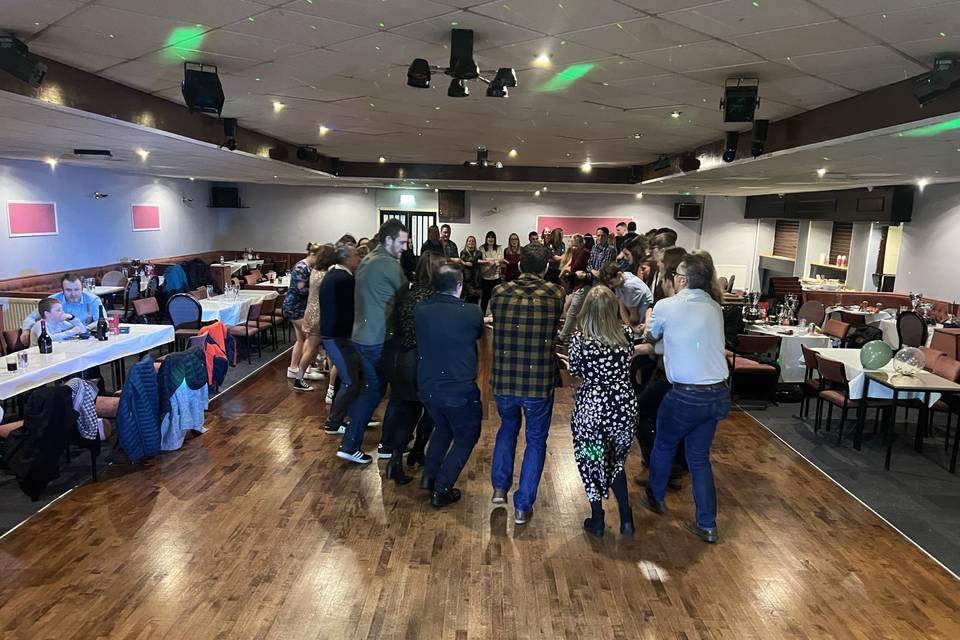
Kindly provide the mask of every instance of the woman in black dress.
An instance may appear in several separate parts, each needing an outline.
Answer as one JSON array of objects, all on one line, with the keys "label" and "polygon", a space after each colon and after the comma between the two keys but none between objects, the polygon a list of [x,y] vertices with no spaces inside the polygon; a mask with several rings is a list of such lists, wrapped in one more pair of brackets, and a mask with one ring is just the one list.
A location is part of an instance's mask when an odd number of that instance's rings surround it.
[{"label": "woman in black dress", "polygon": [[481,300],[480,263],[483,258],[482,252],[478,249],[475,237],[471,235],[466,238],[464,249],[460,253],[460,262],[463,272],[463,289],[462,296],[465,301],[472,303],[477,303]]},{"label": "woman in black dress", "polygon": [[595,285],[586,296],[579,318],[579,330],[572,336],[568,349],[568,365],[570,374],[582,378],[582,383],[577,387],[571,422],[575,458],[591,508],[591,517],[584,521],[584,530],[600,538],[605,529],[602,502],[612,488],[618,502],[621,534],[630,535],[635,531],[628,498],[624,466],[633,439],[637,418],[637,400],[630,378],[630,364],[634,353],[631,328],[623,320],[619,302],[614,293],[605,286]]}]

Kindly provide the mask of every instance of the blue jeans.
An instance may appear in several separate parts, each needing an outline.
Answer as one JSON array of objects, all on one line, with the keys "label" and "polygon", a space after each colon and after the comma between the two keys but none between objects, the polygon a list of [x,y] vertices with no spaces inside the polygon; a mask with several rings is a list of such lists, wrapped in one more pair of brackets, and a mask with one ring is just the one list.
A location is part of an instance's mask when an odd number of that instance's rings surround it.
[{"label": "blue jeans", "polygon": [[381,373],[384,348],[384,344],[370,345],[364,345],[354,342],[353,346],[359,358],[359,366],[360,380],[354,383],[362,386],[356,398],[351,404],[348,412],[350,421],[342,440],[340,449],[345,452],[352,453],[361,449],[365,429],[384,395],[385,387],[385,381]]},{"label": "blue jeans", "polygon": [[445,401],[433,398],[424,405],[435,423],[435,427],[427,448],[423,473],[426,477],[434,478],[436,490],[448,490],[453,488],[462,470],[466,464],[480,436],[482,413],[479,390],[472,395]]},{"label": "blue jeans", "polygon": [[731,405],[729,389],[706,391],[681,391],[672,388],[662,400],[657,418],[657,429],[650,461],[648,489],[656,500],[664,503],[667,485],[675,454],[680,443],[684,443],[687,463],[692,477],[693,493],[696,506],[696,524],[703,529],[715,529],[717,508],[716,491],[709,457],[711,445],[718,422],[727,416]]},{"label": "blue jeans", "polygon": [[344,338],[324,338],[322,342],[328,357],[337,370],[340,387],[335,396],[328,415],[327,426],[341,426],[351,405],[361,390],[360,386],[353,383],[358,379],[360,362],[351,340]]},{"label": "blue jeans", "polygon": [[535,502],[546,453],[546,443],[552,416],[554,398],[552,393],[548,398],[538,398],[496,395],[495,399],[501,422],[497,435],[492,462],[491,479],[493,488],[509,491],[513,483],[514,463],[522,413],[526,421],[525,439],[526,443],[522,461],[519,485],[514,495],[514,505],[517,510],[529,511]]}]

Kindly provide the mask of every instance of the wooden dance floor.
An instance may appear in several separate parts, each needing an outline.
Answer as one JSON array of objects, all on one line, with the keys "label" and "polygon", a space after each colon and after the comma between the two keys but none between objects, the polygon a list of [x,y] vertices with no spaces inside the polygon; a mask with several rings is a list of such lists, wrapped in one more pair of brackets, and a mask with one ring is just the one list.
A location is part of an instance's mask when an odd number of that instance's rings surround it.
[{"label": "wooden dance floor", "polygon": [[[614,502],[609,506],[607,535],[600,541],[583,534],[580,524],[589,511],[571,452],[569,388],[559,391],[545,471],[533,520],[523,528],[513,525],[512,510],[490,505],[489,468],[497,419],[489,412],[480,443],[461,478],[462,502],[436,512],[416,482],[400,488],[381,478],[383,463],[358,468],[333,457],[339,439],[323,434],[323,393],[293,394],[285,378],[283,358],[210,407],[208,433],[139,468],[115,466],[102,481],[77,488],[0,541],[0,638],[165,638],[202,639],[293,638],[567,638],[571,639],[710,638],[960,638],[960,583],[743,413],[735,412],[719,429],[713,456],[719,494],[719,544],[707,546],[680,526],[693,515],[688,480],[668,497],[668,514],[658,517],[639,507],[641,466],[638,452],[631,453],[628,470],[637,527],[635,539],[620,538]],[[367,432],[366,451],[376,451],[378,429]]]}]

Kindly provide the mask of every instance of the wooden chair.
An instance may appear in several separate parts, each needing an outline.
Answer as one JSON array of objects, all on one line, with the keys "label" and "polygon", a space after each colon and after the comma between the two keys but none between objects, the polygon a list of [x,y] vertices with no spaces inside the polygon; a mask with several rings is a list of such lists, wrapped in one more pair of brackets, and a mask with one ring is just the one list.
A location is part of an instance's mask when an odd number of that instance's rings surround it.
[{"label": "wooden chair", "polygon": [[130,318],[133,310],[133,302],[141,297],[140,282],[138,278],[131,278],[126,285],[124,295],[124,309],[122,319],[127,322]]},{"label": "wooden chair", "polygon": [[814,378],[813,373],[818,370],[817,352],[801,343],[801,349],[805,367],[805,374],[802,386],[803,397],[800,414],[801,417],[808,417],[810,400],[813,397],[818,397],[821,390],[821,382],[819,378]]},{"label": "wooden chair", "polygon": [[107,272],[101,277],[101,286],[126,286],[126,279],[120,271],[116,270],[112,270]]},{"label": "wooden chair", "polygon": [[946,328],[936,328],[930,342],[930,347],[941,351],[945,353],[947,357],[954,359],[960,359],[960,350],[957,345],[960,344],[960,329]]},{"label": "wooden chair", "polygon": [[839,313],[841,321],[853,327],[866,326],[866,319],[863,315],[841,310]]},{"label": "wooden chair", "polygon": [[247,356],[248,364],[252,364],[252,350],[251,339],[257,337],[258,357],[262,357],[262,348],[260,319],[261,311],[261,303],[250,304],[247,316],[246,321],[242,324],[227,327],[228,332],[236,338],[241,337],[245,338],[247,345]]},{"label": "wooden chair", "polygon": [[197,300],[203,300],[208,298],[208,294],[207,290],[205,286],[202,286],[190,292],[190,295],[194,297]]},{"label": "wooden chair", "polygon": [[166,314],[170,319],[175,329],[175,348],[180,351],[180,345],[191,337],[198,334],[202,320],[202,309],[198,301],[189,294],[179,293],[172,296],[167,302]]},{"label": "wooden chair", "polygon": [[[837,444],[842,443],[843,426],[847,419],[849,409],[857,409],[861,400],[850,400],[849,395],[849,383],[843,363],[823,357],[817,354],[817,368],[821,381],[821,386],[818,396],[817,410],[814,431],[818,433],[822,418],[822,409],[824,401],[829,404],[827,419],[827,428],[829,432],[832,421],[832,413],[835,406],[842,410],[837,439]],[[874,400],[869,404],[877,409],[877,421],[879,417],[880,409],[891,404],[888,400]]]},{"label": "wooden chair", "polygon": [[897,330],[901,349],[907,346],[917,347],[926,346],[928,331],[926,322],[918,313],[911,311],[904,311],[897,316]]},{"label": "wooden chair", "polygon": [[779,370],[777,366],[762,362],[750,357],[762,355],[771,357],[773,361],[778,361],[782,338],[775,336],[741,334],[736,337],[736,343],[728,362],[731,373],[731,395],[738,375],[758,376],[768,376],[772,378],[768,391],[768,399],[775,404],[775,391],[779,376]]},{"label": "wooden chair", "polygon": [[245,284],[249,287],[256,285],[260,281],[259,276],[253,274],[248,275],[244,276]]},{"label": "wooden chair", "polygon": [[827,336],[840,340],[841,346],[845,346],[851,328],[850,324],[834,319],[829,319],[823,324],[822,333]]},{"label": "wooden chair", "polygon": [[261,330],[265,331],[270,330],[272,337],[273,350],[276,351],[278,347],[277,332],[277,317],[275,313],[277,304],[280,297],[269,299],[264,299],[261,304],[261,311],[258,320],[259,326]]},{"label": "wooden chair", "polygon": [[826,314],[824,303],[814,300],[809,300],[801,305],[797,315],[798,320],[805,319],[810,324],[814,324],[821,327],[824,323]]}]

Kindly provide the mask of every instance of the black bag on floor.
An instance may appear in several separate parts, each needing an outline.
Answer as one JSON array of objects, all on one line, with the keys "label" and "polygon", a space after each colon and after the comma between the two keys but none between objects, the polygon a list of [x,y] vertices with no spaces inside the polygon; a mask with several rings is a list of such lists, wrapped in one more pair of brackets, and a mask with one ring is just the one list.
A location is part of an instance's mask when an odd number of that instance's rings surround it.
[{"label": "black bag on floor", "polygon": [[880,328],[870,326],[859,326],[851,329],[848,335],[847,344],[847,348],[853,348],[860,349],[867,343],[871,341],[883,339],[883,334]]}]

